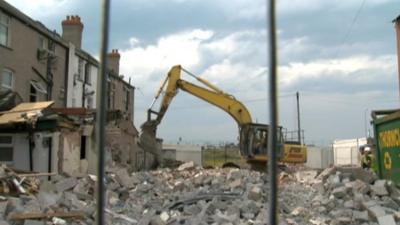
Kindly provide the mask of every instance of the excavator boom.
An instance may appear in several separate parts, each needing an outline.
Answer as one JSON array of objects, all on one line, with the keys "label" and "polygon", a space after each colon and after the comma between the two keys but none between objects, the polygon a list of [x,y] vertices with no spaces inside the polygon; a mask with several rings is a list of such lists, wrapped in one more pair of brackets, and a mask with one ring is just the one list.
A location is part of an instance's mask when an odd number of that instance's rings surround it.
[{"label": "excavator boom", "polygon": [[[165,88],[165,93],[161,102],[160,108],[158,112],[154,111],[150,109],[148,120],[151,120],[151,114],[157,114],[155,120],[158,125],[160,123],[177,91],[180,89],[205,101],[223,110],[233,117],[234,120],[240,125],[250,123],[252,122],[251,115],[245,106],[231,95],[225,93],[205,80],[192,74],[188,73],[188,71],[183,69],[180,65],[176,65],[169,72],[167,78],[163,81],[161,86],[155,97],[151,106],[152,107],[154,103],[159,97]],[[189,74],[208,87],[208,89],[191,83],[181,79],[181,71],[184,71]]]}]

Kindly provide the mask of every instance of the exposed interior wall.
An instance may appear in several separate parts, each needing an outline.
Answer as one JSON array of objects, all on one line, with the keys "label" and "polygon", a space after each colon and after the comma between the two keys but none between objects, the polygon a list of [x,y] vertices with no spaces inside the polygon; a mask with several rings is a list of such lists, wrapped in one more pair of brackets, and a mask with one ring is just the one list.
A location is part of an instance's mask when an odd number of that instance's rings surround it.
[{"label": "exposed interior wall", "polygon": [[87,148],[87,159],[88,165],[87,172],[90,174],[97,174],[97,150],[95,144],[95,140],[94,133],[92,130],[92,133],[89,137],[88,135],[88,140],[90,140],[90,146],[91,147]]},{"label": "exposed interior wall", "polygon": [[61,146],[58,154],[59,158],[58,167],[60,172],[73,176],[81,174],[80,161],[80,154],[81,136],[80,132],[66,130],[62,130],[60,137],[60,144]]},{"label": "exposed interior wall", "polygon": [[137,145],[137,133],[131,121],[127,120],[114,120],[107,123],[106,129],[106,147],[107,151],[111,153],[111,160],[116,163],[128,166],[135,168],[136,156],[135,152],[138,150]]}]

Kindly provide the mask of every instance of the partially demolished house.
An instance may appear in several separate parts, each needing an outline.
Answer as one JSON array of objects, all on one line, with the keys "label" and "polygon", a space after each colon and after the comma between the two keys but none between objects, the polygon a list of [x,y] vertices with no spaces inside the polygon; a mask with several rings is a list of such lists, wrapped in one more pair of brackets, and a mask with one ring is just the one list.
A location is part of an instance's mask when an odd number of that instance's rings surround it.
[{"label": "partially demolished house", "polygon": [[[0,0],[0,24],[4,29],[0,29],[0,115],[2,119],[0,131],[0,149],[8,151],[0,161],[6,161],[23,170],[67,173],[71,175],[80,173],[93,172],[96,168],[95,161],[94,130],[98,72],[99,62],[93,57],[82,49],[82,33],[84,25],[79,16],[68,16],[61,22],[62,28],[62,35],[50,30],[39,22],[32,19],[5,1]],[[108,90],[108,106],[111,114],[119,115],[110,117],[108,129],[111,139],[107,142],[111,160],[113,155],[133,155],[134,148],[119,144],[115,145],[117,137],[119,143],[136,143],[138,133],[133,124],[134,87],[119,74],[119,62],[120,56],[117,50],[113,50],[109,55]],[[131,165],[135,160],[124,157],[125,164]],[[30,123],[30,114],[35,118],[35,123]],[[7,119],[11,114],[19,118]],[[117,133],[122,135],[113,135]]]},{"label": "partially demolished house", "polygon": [[[8,111],[2,112],[0,116],[0,161],[4,162],[19,170],[55,173],[61,173],[71,175],[76,175],[88,172],[89,157],[94,159],[93,151],[81,152],[86,149],[81,147],[81,134],[84,134],[86,126],[83,126],[67,116],[60,113],[50,107],[55,103],[47,100],[47,102],[22,103]],[[85,154],[85,158],[81,157]]]}]

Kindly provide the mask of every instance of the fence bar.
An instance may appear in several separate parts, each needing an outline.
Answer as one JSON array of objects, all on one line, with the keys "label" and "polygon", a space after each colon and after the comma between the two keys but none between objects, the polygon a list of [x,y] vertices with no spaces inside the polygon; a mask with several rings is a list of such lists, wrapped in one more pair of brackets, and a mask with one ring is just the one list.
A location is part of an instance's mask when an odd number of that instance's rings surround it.
[{"label": "fence bar", "polygon": [[269,75],[268,79],[269,85],[269,108],[270,124],[271,132],[269,132],[268,141],[268,164],[269,186],[268,204],[269,216],[269,225],[274,225],[278,224],[277,211],[277,197],[278,193],[277,186],[277,165],[276,152],[278,149],[277,143],[278,127],[278,119],[277,88],[277,62],[276,41],[275,6],[275,0],[269,0],[269,6],[267,3],[267,14],[269,17],[267,24],[269,31]]},{"label": "fence bar", "polygon": [[106,111],[107,83],[107,56],[108,46],[109,24],[109,20],[110,0],[102,0],[101,11],[102,9],[101,20],[101,31],[100,35],[101,39],[100,46],[100,74],[98,86],[97,102],[96,131],[96,145],[98,157],[98,168],[97,191],[97,225],[105,225],[105,217],[104,213],[105,203],[105,185],[104,181],[105,171],[105,135],[106,115],[107,109]]}]

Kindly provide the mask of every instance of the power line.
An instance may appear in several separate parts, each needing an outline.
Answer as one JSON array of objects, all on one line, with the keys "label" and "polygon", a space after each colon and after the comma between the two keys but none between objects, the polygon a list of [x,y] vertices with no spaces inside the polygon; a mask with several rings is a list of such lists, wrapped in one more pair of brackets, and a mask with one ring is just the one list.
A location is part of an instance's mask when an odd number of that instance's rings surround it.
[{"label": "power line", "polygon": [[334,59],[336,59],[338,56],[339,52],[343,46],[343,45],[347,40],[352,30],[354,25],[356,22],[363,7],[366,1],[367,0],[362,0],[362,2],[355,15],[347,31],[342,40],[341,45],[340,43],[339,48],[337,48]]}]

